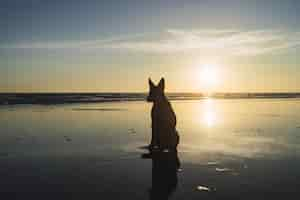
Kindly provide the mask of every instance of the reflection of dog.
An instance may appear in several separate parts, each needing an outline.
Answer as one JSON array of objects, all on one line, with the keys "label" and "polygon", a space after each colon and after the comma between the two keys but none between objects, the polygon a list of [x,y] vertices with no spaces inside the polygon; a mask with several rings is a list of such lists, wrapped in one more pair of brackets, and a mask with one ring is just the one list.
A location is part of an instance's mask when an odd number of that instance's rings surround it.
[{"label": "reflection of dog", "polygon": [[152,123],[152,136],[151,140],[150,149],[157,147],[161,150],[166,149],[176,149],[179,142],[179,137],[177,132],[175,128],[176,124],[176,117],[171,105],[167,99],[164,93],[165,82],[163,77],[156,87],[149,77],[149,83],[150,89],[149,94],[146,101],[153,102],[153,105],[151,113]]},{"label": "reflection of dog", "polygon": [[180,162],[177,153],[177,151],[163,152],[159,151],[154,151],[154,152],[142,155],[142,158],[146,159],[148,158],[152,159],[152,187],[151,187],[149,195],[150,195],[150,200],[167,200],[176,189],[178,181],[178,177],[177,176],[178,170],[180,167]]}]

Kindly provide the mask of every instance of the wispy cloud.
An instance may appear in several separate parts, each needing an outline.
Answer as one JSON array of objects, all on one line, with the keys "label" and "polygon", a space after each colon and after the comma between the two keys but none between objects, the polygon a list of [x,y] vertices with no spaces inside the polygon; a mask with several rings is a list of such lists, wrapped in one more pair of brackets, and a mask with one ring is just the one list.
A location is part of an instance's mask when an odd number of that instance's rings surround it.
[{"label": "wispy cloud", "polygon": [[249,31],[227,30],[193,30],[189,31],[183,30],[176,30],[172,29],[167,31],[167,36],[156,41],[126,41],[115,44],[110,44],[109,47],[114,48],[126,49],[139,51],[163,53],[184,52],[214,53],[218,53],[222,55],[254,55],[278,52],[281,50],[286,50],[300,45],[300,36],[299,32],[290,33],[282,31],[261,30]]},{"label": "wispy cloud", "polygon": [[144,37],[144,34],[140,34],[124,35],[120,36],[103,39],[97,40],[89,40],[69,41],[65,41],[43,42],[45,41],[39,42],[21,43],[4,45],[0,45],[1,50],[2,49],[78,49],[103,48],[107,48],[106,44],[114,44],[121,43],[124,41],[135,40],[140,37]]},{"label": "wispy cloud", "polygon": [[253,30],[249,31],[233,30],[204,29],[200,30],[191,30],[169,29],[162,33],[155,34],[155,37],[144,34],[140,34],[117,37],[101,40],[76,41],[70,42],[44,42],[24,44],[18,44],[6,46],[2,46],[2,48],[26,48],[63,49],[75,48],[84,49],[118,49],[132,51],[154,53],[182,53],[180,52],[207,54],[231,55],[238,56],[250,56],[264,54],[268,54],[290,49],[300,45],[300,32],[291,32],[279,30]]}]

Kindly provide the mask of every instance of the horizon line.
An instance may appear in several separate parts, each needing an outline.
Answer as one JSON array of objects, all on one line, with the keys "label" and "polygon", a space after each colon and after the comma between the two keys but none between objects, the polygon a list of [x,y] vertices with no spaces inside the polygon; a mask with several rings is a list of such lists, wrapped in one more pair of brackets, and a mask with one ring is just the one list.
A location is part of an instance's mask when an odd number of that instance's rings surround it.
[{"label": "horizon line", "polygon": [[[32,91],[34,92],[0,92],[0,95],[11,94],[145,94],[149,93],[144,91],[142,92],[137,91],[133,92],[129,92],[131,91],[125,92],[127,91],[117,92],[112,91],[108,92],[82,92],[78,91],[74,92],[69,91],[63,92],[49,92],[47,91],[43,92],[37,91],[39,92]],[[300,91],[294,92],[284,92],[286,91],[280,92],[275,92],[267,91],[265,92],[165,92],[165,94],[204,94],[208,95],[225,94],[300,94]]]}]

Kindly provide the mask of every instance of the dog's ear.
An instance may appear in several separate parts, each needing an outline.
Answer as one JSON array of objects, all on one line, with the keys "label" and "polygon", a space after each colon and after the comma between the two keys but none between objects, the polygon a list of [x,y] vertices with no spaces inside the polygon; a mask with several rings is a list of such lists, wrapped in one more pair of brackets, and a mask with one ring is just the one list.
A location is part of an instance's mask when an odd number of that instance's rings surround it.
[{"label": "dog's ear", "polygon": [[163,92],[165,88],[165,82],[164,78],[161,78],[160,82],[159,82],[158,86]]},{"label": "dog's ear", "polygon": [[150,77],[148,80],[150,88],[153,88],[155,86]]}]

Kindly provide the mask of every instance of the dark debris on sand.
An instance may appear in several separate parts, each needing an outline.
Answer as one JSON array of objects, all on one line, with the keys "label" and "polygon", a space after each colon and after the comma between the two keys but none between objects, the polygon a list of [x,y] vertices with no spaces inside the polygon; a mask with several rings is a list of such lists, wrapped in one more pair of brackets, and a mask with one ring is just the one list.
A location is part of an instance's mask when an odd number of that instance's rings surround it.
[{"label": "dark debris on sand", "polygon": [[64,136],[65,141],[67,142],[71,142],[72,140],[70,137],[66,136]]}]

